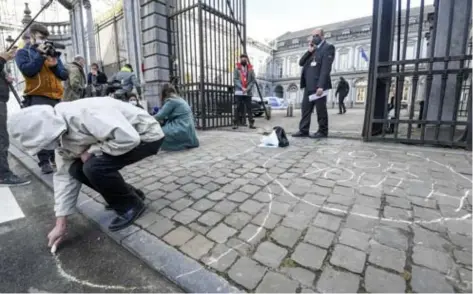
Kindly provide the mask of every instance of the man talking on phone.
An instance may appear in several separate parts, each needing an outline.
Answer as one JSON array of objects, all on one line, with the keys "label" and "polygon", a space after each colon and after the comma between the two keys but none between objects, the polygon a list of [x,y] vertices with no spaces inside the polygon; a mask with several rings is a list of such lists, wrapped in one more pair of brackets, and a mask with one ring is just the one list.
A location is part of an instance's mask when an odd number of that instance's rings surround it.
[{"label": "man talking on phone", "polygon": [[[299,131],[292,136],[299,137],[324,138],[328,136],[328,116],[326,104],[329,91],[332,87],[330,75],[335,54],[335,47],[324,40],[324,31],[321,29],[317,29],[312,32],[312,39],[309,45],[309,49],[301,58],[299,64],[303,68],[301,78],[301,89],[305,89],[301,107],[302,115],[299,126]],[[317,132],[311,135],[309,134],[311,119],[314,107],[316,108],[317,118],[319,127]]]}]

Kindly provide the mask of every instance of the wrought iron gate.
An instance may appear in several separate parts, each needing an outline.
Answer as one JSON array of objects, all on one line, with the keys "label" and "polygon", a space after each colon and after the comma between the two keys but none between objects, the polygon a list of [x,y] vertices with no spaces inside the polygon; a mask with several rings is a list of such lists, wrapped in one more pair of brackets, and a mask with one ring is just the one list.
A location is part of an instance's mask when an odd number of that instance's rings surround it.
[{"label": "wrought iron gate", "polygon": [[[424,0],[421,0],[420,12],[417,17],[412,17],[411,0],[373,0],[372,41],[367,100],[363,136],[366,141],[386,141],[445,146],[471,148],[471,103],[472,97],[471,82],[471,19],[472,5],[471,0],[434,0],[434,7],[426,5]],[[412,85],[410,99],[406,108],[401,107],[404,85],[409,79]],[[410,58],[405,54],[410,40],[418,41],[415,51]],[[424,36],[425,25],[429,31]],[[393,87],[392,97],[388,94]]]},{"label": "wrought iron gate", "polygon": [[183,98],[187,100],[193,111],[196,121],[196,128],[205,129],[228,126],[232,125],[233,93],[233,72],[235,63],[243,49],[237,31],[242,31],[246,33],[245,17],[246,0],[167,0],[168,18],[168,32],[170,57],[171,78]]}]

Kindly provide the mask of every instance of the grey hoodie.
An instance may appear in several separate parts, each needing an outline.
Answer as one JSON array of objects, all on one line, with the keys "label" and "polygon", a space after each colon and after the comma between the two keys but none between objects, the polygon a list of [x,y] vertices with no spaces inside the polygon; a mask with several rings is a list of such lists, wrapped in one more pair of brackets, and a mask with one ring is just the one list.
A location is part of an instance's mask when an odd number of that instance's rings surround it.
[{"label": "grey hoodie", "polygon": [[152,142],[163,138],[164,134],[158,122],[144,110],[127,103],[108,97],[96,97],[68,102],[59,103],[55,108],[45,105],[32,106],[21,110],[11,116],[8,123],[10,136],[19,142],[23,148],[31,155],[35,155],[42,149],[53,149],[59,140],[62,146],[56,149],[56,155],[57,171],[54,176],[55,211],[57,216],[65,216],[73,213],[81,187],[81,183],[74,179],[68,172],[70,165],[82,155],[85,151],[97,155],[104,153],[114,156],[118,156],[127,153],[143,142]]}]

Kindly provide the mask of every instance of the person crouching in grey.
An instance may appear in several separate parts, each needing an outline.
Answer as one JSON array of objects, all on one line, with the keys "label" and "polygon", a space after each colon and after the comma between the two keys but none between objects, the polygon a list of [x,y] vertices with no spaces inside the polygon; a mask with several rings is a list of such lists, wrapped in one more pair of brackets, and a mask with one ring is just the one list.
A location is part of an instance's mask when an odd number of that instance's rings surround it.
[{"label": "person crouching in grey", "polygon": [[328,136],[328,115],[326,106],[328,93],[332,86],[330,76],[335,53],[335,47],[324,40],[324,33],[322,29],[315,29],[312,34],[312,41],[310,42],[308,51],[303,55],[299,63],[303,67],[301,79],[301,89],[305,89],[302,104],[302,115],[299,126],[299,131],[292,136],[295,137],[309,137],[310,126],[312,113],[315,105],[319,127],[317,132],[310,137],[315,138],[324,138]]},{"label": "person crouching in grey", "polygon": [[251,129],[255,129],[253,116],[252,115],[252,92],[256,82],[255,74],[252,65],[249,63],[247,54],[240,54],[240,62],[236,64],[234,72],[234,78],[235,100],[237,106],[236,111],[234,117],[234,124],[233,129],[237,129],[239,124],[241,124],[245,117],[245,108],[248,115],[249,127]]},{"label": "person crouching in grey", "polygon": [[9,129],[11,137],[17,141],[25,151],[32,155],[38,153],[41,149],[56,150],[57,170],[53,177],[55,202],[56,226],[48,235],[50,248],[55,249],[64,238],[67,230],[67,217],[74,213],[82,183],[98,192],[118,215],[109,224],[109,231],[121,230],[131,225],[145,210],[142,193],[124,180],[119,171],[125,167],[158,153],[165,136],[158,122],[144,110],[110,97],[95,97],[59,103],[54,108],[48,105],[38,105],[25,108],[13,114],[9,120]]}]

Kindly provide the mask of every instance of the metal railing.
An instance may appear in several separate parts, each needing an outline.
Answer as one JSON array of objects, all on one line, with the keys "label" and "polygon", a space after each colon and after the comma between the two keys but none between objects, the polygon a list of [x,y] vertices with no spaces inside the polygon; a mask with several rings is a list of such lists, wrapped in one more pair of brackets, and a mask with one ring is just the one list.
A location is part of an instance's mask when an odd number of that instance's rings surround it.
[{"label": "metal railing", "polygon": [[227,0],[182,0],[173,2],[176,6],[172,6],[168,1],[170,35],[169,50],[171,54],[170,62],[171,74],[175,83],[179,84],[180,94],[187,100],[195,115],[197,128],[205,129],[228,126],[232,125],[233,90],[233,72],[235,64],[243,50],[237,32],[237,26],[241,31],[245,31],[245,0],[232,0],[231,6],[227,5]]},{"label": "metal railing", "polygon": [[[373,0],[373,28],[370,66],[368,84],[368,95],[363,132],[364,139],[370,141],[386,141],[441,146],[461,147],[471,149],[471,102],[472,92],[468,77],[471,72],[469,64],[472,58],[471,52],[467,52],[471,25],[470,21],[472,6],[471,0],[435,0],[427,58],[421,58],[421,47],[417,46],[415,58],[406,60],[407,28],[411,9],[409,0],[406,7],[402,6],[407,2],[399,0]],[[413,101],[421,100],[420,111],[416,110],[415,103],[411,103],[407,111],[401,112],[402,89],[408,76],[412,78],[411,96]],[[387,98],[392,79],[395,79],[395,102],[390,105]],[[424,22],[425,1],[421,0],[420,15],[420,23]],[[425,86],[418,91],[420,77],[426,78]],[[391,59],[395,39],[397,44],[396,57]],[[418,40],[424,36],[420,25],[417,34]],[[412,70],[406,70],[409,65],[414,66]],[[405,30],[402,39],[401,28]],[[394,28],[394,23],[397,28],[396,35]],[[415,99],[421,94],[421,99]]]}]

